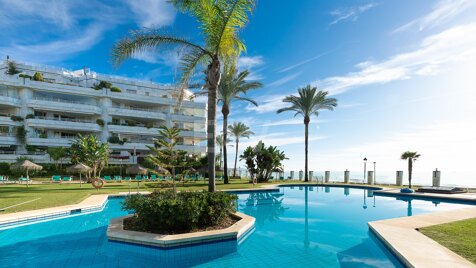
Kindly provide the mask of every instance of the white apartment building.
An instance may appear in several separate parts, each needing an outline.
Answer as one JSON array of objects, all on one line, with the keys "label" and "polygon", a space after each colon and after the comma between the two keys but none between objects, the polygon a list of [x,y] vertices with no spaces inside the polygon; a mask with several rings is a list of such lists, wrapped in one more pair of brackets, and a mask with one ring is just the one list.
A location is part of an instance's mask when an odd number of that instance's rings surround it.
[{"label": "white apartment building", "polygon": [[[77,134],[95,134],[105,142],[109,142],[111,153],[110,164],[119,164],[135,163],[137,157],[145,156],[148,151],[146,145],[153,145],[152,138],[156,137],[159,125],[174,126],[181,128],[180,149],[193,153],[205,153],[204,141],[206,137],[206,104],[192,101],[185,97],[179,106],[177,99],[179,95],[172,85],[162,85],[146,81],[141,81],[95,73],[86,68],[76,71],[65,70],[60,68],[38,66],[30,64],[16,63],[16,68],[20,73],[11,75],[7,73],[9,66],[8,60],[0,63],[0,162],[15,162],[18,156],[28,157],[39,163],[52,162],[46,152],[47,147],[68,147]],[[34,79],[35,73],[40,73],[43,79]],[[106,85],[102,89],[99,85]]]}]

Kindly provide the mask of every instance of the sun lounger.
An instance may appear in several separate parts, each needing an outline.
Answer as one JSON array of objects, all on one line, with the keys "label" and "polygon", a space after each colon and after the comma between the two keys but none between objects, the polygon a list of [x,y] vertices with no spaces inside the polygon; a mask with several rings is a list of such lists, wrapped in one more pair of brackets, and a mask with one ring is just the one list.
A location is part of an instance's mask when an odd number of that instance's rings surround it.
[{"label": "sun lounger", "polygon": [[52,176],[52,182],[61,182],[61,176],[57,175],[53,175],[55,176]]},{"label": "sun lounger", "polygon": [[114,177],[114,181],[121,181],[122,180],[122,176],[116,175]]},{"label": "sun lounger", "polygon": [[127,176],[125,177],[124,178],[125,181],[130,181],[131,179],[131,177],[129,176]]},{"label": "sun lounger", "polygon": [[157,175],[153,174],[154,175],[150,175],[152,176],[150,177],[152,181],[157,181],[158,179]]},{"label": "sun lounger", "polygon": [[432,193],[449,194],[453,194],[464,193],[468,192],[465,189],[457,187],[447,187],[443,186],[441,187],[420,187],[417,191],[417,192],[428,193]]},{"label": "sun lounger", "polygon": [[72,177],[68,176],[64,176],[62,179],[64,180],[62,181],[72,181]]},{"label": "sun lounger", "polygon": [[107,181],[111,181],[113,179],[109,176],[105,176],[104,175],[103,180]]},{"label": "sun lounger", "polygon": [[144,180],[149,180],[149,176],[147,175],[143,175],[142,178]]},{"label": "sun lounger", "polygon": [[0,182],[4,183],[8,181],[8,177],[4,176],[0,176]]},{"label": "sun lounger", "polygon": [[19,178],[18,181],[18,182],[22,183],[23,182],[27,182],[32,181],[27,177],[23,177],[23,176]]},{"label": "sun lounger", "polygon": [[136,181],[141,181],[142,180],[142,176],[140,175],[136,175],[135,178]]}]

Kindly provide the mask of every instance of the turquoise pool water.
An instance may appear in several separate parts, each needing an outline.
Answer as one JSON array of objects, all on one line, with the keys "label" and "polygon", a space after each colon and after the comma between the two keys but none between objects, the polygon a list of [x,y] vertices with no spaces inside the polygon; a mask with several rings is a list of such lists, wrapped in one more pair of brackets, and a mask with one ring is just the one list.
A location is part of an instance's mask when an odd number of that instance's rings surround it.
[{"label": "turquoise pool water", "polygon": [[120,209],[121,198],[111,198],[104,210],[100,212],[49,221],[0,231],[0,267],[185,267],[192,266],[215,267],[394,267],[402,266],[395,259],[369,232],[367,222],[375,220],[461,208],[469,205],[427,200],[399,199],[394,197],[374,196],[372,191],[337,187],[283,187],[276,191],[239,193],[238,210],[256,218],[256,229],[238,244],[234,241],[225,241],[195,246],[183,247],[166,250],[107,241],[106,231],[109,219],[128,214]]}]

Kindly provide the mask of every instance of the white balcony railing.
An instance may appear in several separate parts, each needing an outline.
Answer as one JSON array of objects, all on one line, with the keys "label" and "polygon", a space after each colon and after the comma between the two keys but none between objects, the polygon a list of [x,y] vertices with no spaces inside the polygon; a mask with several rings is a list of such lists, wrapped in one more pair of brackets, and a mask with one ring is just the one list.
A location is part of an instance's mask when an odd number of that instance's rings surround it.
[{"label": "white balcony railing", "polygon": [[27,125],[31,127],[43,128],[50,129],[73,130],[79,131],[94,132],[98,132],[102,131],[102,128],[94,122],[88,120],[74,119],[69,119],[63,118],[61,119],[45,117],[36,117],[34,118],[26,119]]},{"label": "white balcony railing", "polygon": [[108,112],[109,112],[110,115],[123,116],[139,118],[157,119],[162,120],[166,120],[166,116],[163,112],[146,109],[134,108],[130,107],[126,108],[119,108],[115,107],[113,108],[109,108]]},{"label": "white balcony railing", "polygon": [[178,122],[186,122],[201,123],[205,123],[206,119],[205,117],[188,115],[180,114],[172,114],[171,117],[173,121]]},{"label": "white balcony railing", "polygon": [[4,105],[8,106],[19,107],[21,104],[20,99],[17,99],[19,98],[13,96],[9,96],[5,93],[4,92],[0,92],[0,105]]},{"label": "white balcony railing", "polygon": [[207,133],[204,131],[182,131],[184,130],[180,131],[180,137],[189,137],[193,138],[206,139],[207,137]]},{"label": "white balcony railing", "polygon": [[102,114],[102,109],[96,106],[92,105],[69,101],[57,99],[38,98],[38,97],[28,102],[28,106],[32,108],[50,111],[61,111],[73,113],[88,114]]},{"label": "white balcony railing", "polygon": [[75,139],[69,138],[65,138],[55,137],[49,138],[27,137],[27,143],[30,145],[40,146],[57,147],[69,147],[74,140]]},{"label": "white balcony railing", "polygon": [[15,136],[8,133],[0,133],[0,145],[16,145],[17,143],[17,138]]},{"label": "white balcony railing", "polygon": [[205,153],[206,151],[206,146],[198,145],[177,145],[176,148],[177,149],[186,151],[190,153]]},{"label": "white balcony railing", "polygon": [[0,116],[0,125],[5,125],[18,126],[22,125],[22,122],[13,121],[10,116]]}]

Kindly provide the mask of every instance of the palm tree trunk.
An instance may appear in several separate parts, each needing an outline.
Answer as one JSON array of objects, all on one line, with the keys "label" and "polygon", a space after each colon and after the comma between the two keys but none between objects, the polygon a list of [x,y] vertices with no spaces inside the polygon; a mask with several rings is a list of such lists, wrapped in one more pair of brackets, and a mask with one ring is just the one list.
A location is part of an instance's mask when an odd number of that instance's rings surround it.
[{"label": "palm tree trunk", "polygon": [[237,164],[238,152],[238,148],[239,140],[237,137],[236,142],[236,146],[235,157],[234,168],[233,177],[236,177],[236,170]]},{"label": "palm tree trunk", "polygon": [[408,174],[409,178],[408,176],[409,180],[409,188],[412,188],[412,182],[411,184],[412,176],[412,167],[413,161],[412,163],[412,158],[408,158],[408,168],[409,176]]},{"label": "palm tree trunk", "polygon": [[222,144],[223,148],[224,168],[224,183],[227,184],[229,183],[228,173],[227,156],[227,130],[228,126],[227,123],[227,119],[229,112],[228,106],[227,108],[226,105],[223,105],[222,109],[223,119],[223,140]]},{"label": "palm tree trunk", "polygon": [[305,182],[307,182],[309,181],[308,172],[308,132],[309,118],[305,118]]},{"label": "palm tree trunk", "polygon": [[217,55],[214,55],[212,62],[208,65],[207,76],[208,98],[207,125],[207,141],[208,159],[208,163],[209,183],[208,188],[209,192],[215,192],[215,165],[216,157],[215,159],[216,133],[215,134],[216,126],[216,116],[217,94],[217,90],[220,80],[220,62]]}]

